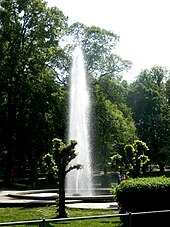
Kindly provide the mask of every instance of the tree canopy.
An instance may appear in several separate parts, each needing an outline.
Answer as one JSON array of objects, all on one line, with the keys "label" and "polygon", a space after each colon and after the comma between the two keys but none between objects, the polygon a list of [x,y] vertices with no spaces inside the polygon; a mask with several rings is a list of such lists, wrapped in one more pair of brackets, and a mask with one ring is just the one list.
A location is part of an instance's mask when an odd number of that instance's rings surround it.
[{"label": "tree canopy", "polygon": [[146,70],[142,71],[137,80],[131,84],[127,98],[127,101],[132,110],[137,129],[137,134],[139,138],[146,142],[149,147],[150,151],[150,159],[154,164],[158,164],[162,169],[168,161],[168,157],[169,145],[167,145],[167,141],[169,141],[169,127],[170,129],[169,120],[169,109],[167,95],[168,90],[166,89],[166,85],[168,85],[167,77],[168,75],[168,71],[161,67],[154,67],[150,70]]},{"label": "tree canopy", "polygon": [[62,34],[62,30],[67,26],[67,19],[61,11],[55,7],[49,9],[44,2],[40,0],[1,0],[0,5],[0,72],[1,112],[1,124],[0,137],[3,138],[1,145],[2,152],[5,148],[7,152],[6,180],[10,180],[10,172],[13,165],[12,161],[14,157],[23,162],[25,154],[32,166],[36,166],[37,155],[37,151],[43,153],[43,150],[48,148],[49,139],[52,127],[56,127],[55,125],[49,126],[49,119],[52,111],[51,106],[55,103],[54,99],[55,93],[60,93],[60,101],[62,98],[62,93],[61,88],[58,89],[55,79],[56,76],[51,69],[55,58],[62,56],[63,51],[59,45],[59,40]]},{"label": "tree canopy", "polygon": [[89,27],[82,24],[78,22],[71,25],[67,30],[63,39],[65,38],[67,44],[65,47],[65,51],[71,54],[72,50],[76,45],[80,45],[82,48],[84,53],[87,72],[87,74],[91,76],[96,77],[103,75],[110,75],[118,79],[122,79],[122,71],[127,70],[131,67],[131,62],[127,60],[124,60],[119,56],[114,53],[114,50],[119,39],[117,35],[110,31],[94,26]]}]

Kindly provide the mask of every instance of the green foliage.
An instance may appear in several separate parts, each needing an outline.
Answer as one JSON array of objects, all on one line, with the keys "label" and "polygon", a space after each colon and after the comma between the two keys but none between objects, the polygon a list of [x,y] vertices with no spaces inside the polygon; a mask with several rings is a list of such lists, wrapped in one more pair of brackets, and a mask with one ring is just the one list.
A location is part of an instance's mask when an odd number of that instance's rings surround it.
[{"label": "green foliage", "polygon": [[[64,89],[57,85],[56,80],[56,74],[55,70],[61,66],[56,63],[63,57],[63,52],[59,44],[62,32],[67,26],[67,19],[61,11],[55,7],[53,8],[48,8],[46,3],[41,0],[28,0],[24,1],[18,0],[4,0],[0,2],[0,98],[0,129],[0,140],[3,141],[0,146],[0,151],[7,150],[6,162],[5,179],[10,181],[10,174],[13,163],[13,159],[17,159],[18,167],[28,165],[31,169],[32,178],[37,178],[37,170],[38,160],[42,161],[42,156],[50,150],[51,143],[49,143],[55,135],[63,137],[62,133],[64,122],[63,105],[65,93],[63,94]],[[54,98],[58,92],[60,99]]]},{"label": "green foliage", "polygon": [[138,177],[144,173],[145,170],[146,172],[146,168],[148,164],[149,160],[148,156],[145,155],[145,153],[149,150],[146,144],[146,143],[143,142],[139,140],[135,140],[133,144],[129,144],[124,147],[124,153],[122,156],[118,153],[117,153],[111,157],[111,161],[112,165],[116,165],[119,169],[124,168],[126,171],[127,169],[127,174],[129,174],[134,178]]},{"label": "green foliage", "polygon": [[66,41],[69,36],[72,43],[67,45],[65,49],[69,54],[76,45],[81,45],[85,56],[85,62],[87,70],[88,75],[93,76],[91,77],[110,75],[115,78],[121,79],[121,75],[122,71],[130,69],[131,63],[126,60],[122,60],[120,57],[113,53],[115,47],[120,38],[117,35],[110,31],[105,30],[95,26],[89,27],[82,24],[78,22],[71,25],[67,30],[65,34],[66,38]]},{"label": "green foliage", "polygon": [[55,177],[57,173],[58,170],[56,164],[54,160],[53,155],[49,154],[51,153],[46,153],[48,154],[44,155],[42,165],[43,163],[44,172],[47,178],[50,179]]},{"label": "green foliage", "polygon": [[127,104],[131,107],[137,130],[137,136],[142,140],[146,142],[150,150],[149,157],[152,163],[159,165],[161,170],[163,171],[165,166],[169,161],[169,143],[166,141],[169,141],[169,129],[170,125],[169,118],[169,114],[168,99],[167,95],[169,94],[168,89],[168,82],[167,80],[168,76],[168,72],[165,68],[159,67],[154,67],[150,70],[143,70],[138,77],[138,79],[130,85],[129,90],[127,97]]},{"label": "green foliage", "polygon": [[111,153],[114,146],[114,150],[120,150],[125,144],[130,143],[136,138],[135,133],[135,128],[133,120],[131,114],[130,109],[126,106],[124,98],[125,90],[123,86],[118,80],[106,75],[93,80],[92,89],[92,128],[95,130],[93,142],[94,146],[94,152],[98,147],[98,155],[99,161],[98,161],[101,165],[103,169],[107,167]]},{"label": "green foliage", "polygon": [[[59,169],[61,162],[63,166],[62,167],[64,171],[63,174],[67,175],[66,174],[69,172],[74,169],[78,169],[82,168],[82,166],[81,164],[77,164],[73,166],[70,166],[70,162],[74,159],[76,158],[77,154],[75,150],[75,146],[77,145],[77,141],[73,140],[70,141],[70,144],[64,144],[62,140],[57,138],[54,138],[53,141],[53,149],[54,155],[56,162],[56,163]],[[66,169],[67,166],[67,171]]]},{"label": "green foliage", "polygon": [[[169,209],[170,195],[170,179],[165,177],[154,177],[152,178],[140,178],[132,179],[124,181],[115,188],[116,196],[117,201],[119,205],[120,213],[131,212],[153,211],[158,210],[164,210]],[[167,214],[163,215],[155,214],[157,215],[133,217],[132,220],[132,226],[159,226],[164,225],[167,221]],[[126,220],[123,218],[122,220],[124,224],[123,226],[126,226]]]}]

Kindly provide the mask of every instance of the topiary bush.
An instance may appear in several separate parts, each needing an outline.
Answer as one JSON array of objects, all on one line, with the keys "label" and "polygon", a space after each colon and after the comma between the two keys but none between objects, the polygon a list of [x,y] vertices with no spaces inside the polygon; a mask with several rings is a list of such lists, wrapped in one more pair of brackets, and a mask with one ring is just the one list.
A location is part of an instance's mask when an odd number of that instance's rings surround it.
[{"label": "topiary bush", "polygon": [[[149,178],[140,178],[132,179],[124,181],[119,185],[115,189],[116,197],[119,207],[120,213],[133,212],[155,211],[160,210],[170,210],[170,178],[162,177],[151,177]],[[168,226],[164,223],[167,223],[169,213],[165,214],[160,214],[142,215],[132,216],[132,226],[138,227],[143,226],[150,226],[148,227],[155,226],[153,227],[160,226]],[[122,218],[123,226],[127,226],[127,217]]]}]

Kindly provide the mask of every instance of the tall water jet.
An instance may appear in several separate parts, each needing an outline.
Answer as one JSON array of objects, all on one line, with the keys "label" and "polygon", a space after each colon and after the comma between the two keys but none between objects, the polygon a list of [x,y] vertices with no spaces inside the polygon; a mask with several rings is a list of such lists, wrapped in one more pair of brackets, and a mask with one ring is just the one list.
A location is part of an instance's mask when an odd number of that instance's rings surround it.
[{"label": "tall water jet", "polygon": [[84,59],[82,51],[80,47],[76,47],[73,53],[73,59],[71,73],[70,83],[69,106],[69,140],[76,140],[78,143],[76,147],[76,153],[78,153],[76,159],[71,162],[71,165],[78,164],[84,165],[83,168],[78,170],[73,170],[68,173],[66,179],[66,194],[75,195],[73,194],[88,195],[92,195],[92,180],[91,163],[91,159],[90,155],[91,151],[90,142],[90,132],[89,128],[90,124],[90,97],[86,77],[86,72],[84,63]]}]

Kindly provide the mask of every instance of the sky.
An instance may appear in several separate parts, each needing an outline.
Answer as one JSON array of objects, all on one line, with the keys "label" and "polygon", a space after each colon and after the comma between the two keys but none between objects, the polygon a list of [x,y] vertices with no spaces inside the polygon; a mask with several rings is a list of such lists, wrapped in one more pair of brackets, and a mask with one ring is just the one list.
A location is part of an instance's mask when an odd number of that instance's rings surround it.
[{"label": "sky", "polygon": [[169,26],[170,18],[170,0],[47,0],[49,6],[57,6],[68,18],[69,25],[75,22],[80,22],[88,26],[97,26],[113,32],[118,35],[120,39],[115,50],[115,53],[125,60],[129,60],[133,63],[131,70],[123,75],[125,80],[132,82],[141,71],[145,69],[149,69],[154,66],[160,66],[165,67],[170,71],[170,24]]}]

